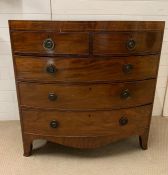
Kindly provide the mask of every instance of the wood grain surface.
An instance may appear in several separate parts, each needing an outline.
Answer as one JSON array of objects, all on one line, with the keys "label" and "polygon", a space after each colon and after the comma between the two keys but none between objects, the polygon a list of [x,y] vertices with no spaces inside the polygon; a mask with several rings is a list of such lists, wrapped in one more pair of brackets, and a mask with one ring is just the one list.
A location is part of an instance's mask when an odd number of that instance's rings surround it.
[{"label": "wood grain surface", "polygon": [[[15,53],[19,53],[26,54],[26,53],[30,54],[51,55],[71,54],[75,54],[88,55],[89,53],[89,37],[88,33],[65,33],[45,32],[20,32],[16,31],[11,33],[13,40],[13,48]],[[43,45],[44,41],[49,38],[54,42],[54,48],[51,50],[46,50]]]},{"label": "wood grain surface", "polygon": [[[142,105],[148,104],[153,102],[153,96],[155,84],[156,79],[152,80],[139,81],[135,82],[123,83],[101,84],[88,84],[90,85],[82,84],[74,84],[70,85],[64,84],[48,84],[26,83],[19,83],[19,87],[20,95],[21,106],[29,107],[44,108],[54,108],[71,110],[72,109],[76,110],[99,109],[114,109],[125,108]],[[125,99],[120,96],[126,90],[128,90],[131,96]],[[57,98],[53,101],[49,100],[48,97],[49,94],[54,94]],[[148,92],[147,89],[151,89]]]},{"label": "wood grain surface", "polygon": [[[150,112],[152,105],[147,105],[145,106],[139,107],[126,109],[106,111],[90,111],[88,112],[84,111],[80,112],[66,111],[62,111],[30,110],[22,110],[23,124],[25,133],[29,133],[42,135],[61,136],[69,136],[73,137],[78,136],[94,136],[111,135],[116,138],[120,135],[127,135],[130,133],[138,134],[142,128],[148,128]],[[128,123],[124,125],[120,125],[119,120],[123,117],[128,118]],[[55,128],[51,128],[50,124],[53,120],[58,122],[58,126]]]},{"label": "wood grain surface", "polygon": [[[61,58],[63,57],[57,58],[42,57],[20,56],[15,56],[16,68],[16,74],[18,80],[29,80],[40,81],[47,82],[45,81],[56,82],[105,82],[109,81],[118,82],[127,81],[148,79],[152,78],[156,78],[159,58],[159,55],[147,55],[149,56],[116,57],[108,58],[104,57],[100,58]],[[47,73],[47,67],[53,65],[56,71],[53,73]],[[123,71],[127,65],[132,65],[131,69],[127,71]]]},{"label": "wood grain surface", "polygon": [[[96,55],[116,55],[139,54],[144,54],[159,53],[161,48],[162,40],[162,32],[157,32],[149,31],[147,32],[121,32],[101,33],[94,33],[93,38],[93,54]],[[135,45],[134,49],[129,50],[127,46],[127,42],[130,40],[134,40],[135,44]]]}]

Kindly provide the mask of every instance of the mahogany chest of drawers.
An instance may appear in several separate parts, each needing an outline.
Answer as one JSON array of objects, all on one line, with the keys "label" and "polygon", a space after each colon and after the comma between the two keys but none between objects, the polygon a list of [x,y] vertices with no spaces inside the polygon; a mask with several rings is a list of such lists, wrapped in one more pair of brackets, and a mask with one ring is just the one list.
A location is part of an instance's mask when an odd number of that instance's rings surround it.
[{"label": "mahogany chest of drawers", "polygon": [[120,139],[126,138],[130,136],[139,136],[140,145],[143,149],[147,149],[147,144],[152,110],[160,55],[164,29],[164,22],[122,21],[109,22],[95,21],[89,22],[73,21],[69,22],[61,21],[27,21],[13,20],[9,22],[14,66],[22,132],[24,152],[24,156],[30,156],[32,149],[32,143],[34,139],[45,139],[49,141],[68,146],[79,148],[96,148]]}]

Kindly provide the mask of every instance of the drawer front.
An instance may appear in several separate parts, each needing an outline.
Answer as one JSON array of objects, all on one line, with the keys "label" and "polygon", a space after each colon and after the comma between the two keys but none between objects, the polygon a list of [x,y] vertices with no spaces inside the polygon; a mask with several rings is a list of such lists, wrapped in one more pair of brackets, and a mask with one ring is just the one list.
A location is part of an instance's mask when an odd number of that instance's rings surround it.
[{"label": "drawer front", "polygon": [[17,32],[11,32],[11,35],[13,43],[13,49],[15,54],[19,53],[28,54],[52,55],[67,54],[71,54],[88,55],[89,49],[89,40],[88,33],[66,33],[46,32],[24,32],[18,31],[20,32],[15,31]]},{"label": "drawer front", "polygon": [[96,55],[105,55],[103,54],[110,55],[118,55],[137,54],[143,54],[156,53],[160,52],[161,48],[162,38],[162,32],[156,32],[150,31],[148,32],[121,32],[101,33],[95,33],[93,37],[93,54]]},{"label": "drawer front", "polygon": [[51,58],[43,57],[39,58],[31,57],[21,57],[17,56],[14,58],[16,63],[16,67],[17,79],[35,80],[46,81],[63,81],[70,82],[103,81],[120,81],[137,80],[141,80],[151,78],[155,78],[156,76],[159,58],[159,55],[154,55],[152,56],[139,56],[111,58],[110,59],[106,58],[102,58],[98,59],[94,58]]},{"label": "drawer front", "polygon": [[52,111],[22,110],[22,117],[24,132],[29,133],[33,133],[41,135],[65,136],[93,136],[112,135],[118,137],[119,135],[126,136],[129,134],[139,134],[143,128],[147,128],[149,123],[152,106],[148,105],[146,106],[127,109],[107,111],[97,111],[99,112],[94,111],[84,112]]},{"label": "drawer front", "polygon": [[151,79],[151,80],[140,81],[127,83],[98,84],[76,84],[72,85],[62,84],[48,84],[26,83],[18,83],[21,105],[22,106],[34,107],[43,108],[48,108],[69,109],[73,109],[77,110],[84,109],[113,109],[122,108],[141,105],[152,103],[153,99],[154,90],[156,80]]}]

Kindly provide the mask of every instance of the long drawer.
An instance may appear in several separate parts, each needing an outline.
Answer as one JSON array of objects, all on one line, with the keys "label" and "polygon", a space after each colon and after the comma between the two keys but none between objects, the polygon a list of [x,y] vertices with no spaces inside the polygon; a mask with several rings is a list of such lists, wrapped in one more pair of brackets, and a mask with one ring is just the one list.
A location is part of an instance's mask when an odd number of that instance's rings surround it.
[{"label": "long drawer", "polygon": [[77,110],[84,109],[82,110],[89,109],[114,109],[123,108],[148,104],[153,102],[153,98],[155,83],[155,78],[150,80],[140,81],[135,82],[123,83],[101,84],[70,84],[72,85],[64,84],[49,84],[27,83],[19,83],[18,85],[20,97],[21,106],[44,108],[74,109]]},{"label": "long drawer", "polygon": [[138,32],[116,32],[94,33],[93,38],[93,54],[96,55],[111,55],[115,54],[118,55],[137,54],[144,54],[155,53],[160,52],[161,48],[162,38],[162,32],[147,31],[143,32],[144,31],[140,31]]},{"label": "long drawer", "polygon": [[92,111],[86,112],[60,111],[56,111],[26,110],[22,110],[22,118],[24,130],[25,133],[32,133],[42,135],[52,135],[57,137],[62,136],[88,136],[111,135],[118,138],[120,136],[124,137],[128,135],[139,134],[143,128],[147,128],[149,124],[149,120],[150,112],[152,108],[152,105],[145,106],[127,109],[107,111]]},{"label": "long drawer", "polygon": [[88,55],[89,49],[89,37],[88,33],[84,32],[77,33],[73,32],[52,32],[42,31],[34,32],[28,31],[15,31],[10,33],[13,41],[13,47],[14,53],[30,54],[49,55],[60,55],[65,54],[84,55]]},{"label": "long drawer", "polygon": [[40,58],[28,56],[16,56],[14,57],[16,64],[16,78],[19,80],[27,80],[50,81],[62,81],[71,82],[94,81],[121,81],[136,80],[140,80],[152,78],[156,78],[157,68],[158,67],[159,55],[151,55],[147,56],[139,56],[125,57],[99,58],[56,58],[40,57]]}]

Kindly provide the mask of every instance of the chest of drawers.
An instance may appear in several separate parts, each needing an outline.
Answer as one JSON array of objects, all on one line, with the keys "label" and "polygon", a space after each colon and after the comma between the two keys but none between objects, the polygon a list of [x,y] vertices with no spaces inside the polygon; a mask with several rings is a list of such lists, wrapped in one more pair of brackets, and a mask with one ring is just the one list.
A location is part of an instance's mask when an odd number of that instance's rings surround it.
[{"label": "chest of drawers", "polygon": [[61,21],[27,21],[13,20],[9,22],[16,83],[20,114],[24,152],[24,156],[30,156],[32,149],[32,142],[36,139],[45,139],[49,141],[68,146],[79,148],[94,148],[102,146],[118,140],[132,136],[139,136],[140,145],[143,149],[147,149],[147,144],[156,83],[160,55],[164,28],[164,22],[123,21],[107,22],[96,21],[89,22],[73,21],[69,22]]}]

